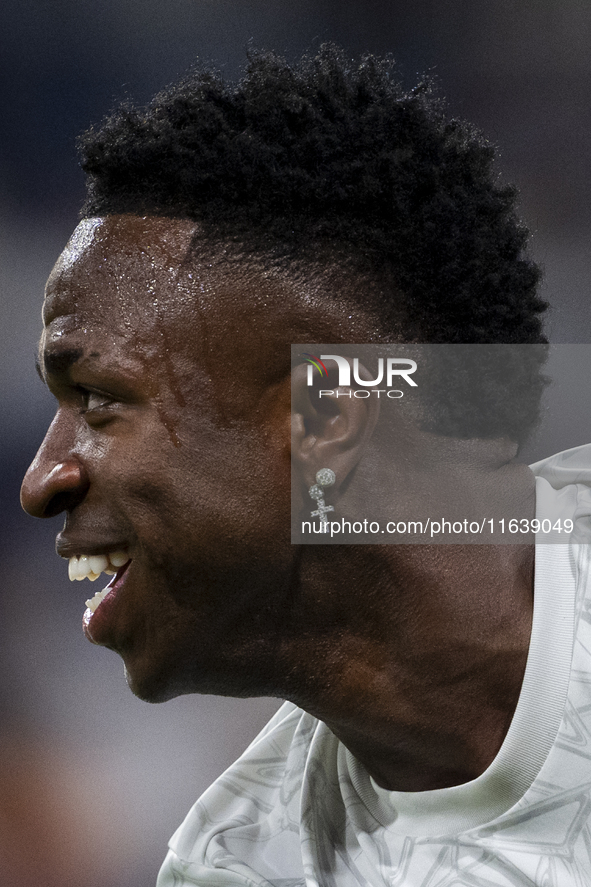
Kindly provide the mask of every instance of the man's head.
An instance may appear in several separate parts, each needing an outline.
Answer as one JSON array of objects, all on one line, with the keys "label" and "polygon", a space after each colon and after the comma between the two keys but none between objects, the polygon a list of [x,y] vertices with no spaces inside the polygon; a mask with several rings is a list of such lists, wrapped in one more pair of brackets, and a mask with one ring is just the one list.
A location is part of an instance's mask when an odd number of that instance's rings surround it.
[{"label": "man's head", "polygon": [[535,294],[538,270],[523,254],[526,234],[514,218],[514,192],[496,185],[490,148],[465,125],[447,121],[427,88],[406,95],[391,78],[391,65],[370,60],[352,68],[330,47],[293,70],[274,56],[255,56],[242,83],[232,88],[210,74],[199,74],[158,97],[145,111],[122,110],[82,141],[83,165],[90,178],[84,218],[48,280],[40,369],[59,402],[57,415],[22,487],[25,509],[42,517],[67,512],[57,549],[65,556],[127,554],[108,595],[85,627],[91,638],[122,653],[134,692],[154,700],[189,691],[286,695],[285,676],[307,638],[359,616],[357,601],[320,599],[302,579],[301,551],[289,543],[290,415],[290,342],[349,342],[539,342],[542,304]]}]

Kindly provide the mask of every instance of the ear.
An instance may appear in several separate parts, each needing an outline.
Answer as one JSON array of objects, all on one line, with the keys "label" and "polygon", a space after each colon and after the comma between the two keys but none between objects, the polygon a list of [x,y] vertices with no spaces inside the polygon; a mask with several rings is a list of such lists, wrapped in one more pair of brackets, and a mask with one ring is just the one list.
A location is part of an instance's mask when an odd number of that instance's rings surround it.
[{"label": "ear", "polygon": [[301,364],[292,370],[292,465],[295,475],[306,489],[315,483],[316,472],[323,468],[330,468],[336,475],[335,486],[330,489],[337,491],[349,476],[359,461],[372,435],[379,416],[380,400],[367,388],[368,396],[356,397],[352,388],[339,387],[335,376],[332,382],[323,378],[321,387],[308,385],[308,366]]}]

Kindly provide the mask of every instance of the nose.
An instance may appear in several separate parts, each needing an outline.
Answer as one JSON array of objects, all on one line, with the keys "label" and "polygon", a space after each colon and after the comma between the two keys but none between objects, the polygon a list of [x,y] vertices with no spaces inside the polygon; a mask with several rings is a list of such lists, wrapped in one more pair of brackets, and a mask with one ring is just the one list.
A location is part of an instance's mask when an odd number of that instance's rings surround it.
[{"label": "nose", "polygon": [[35,517],[44,518],[52,517],[65,510],[70,510],[84,498],[89,485],[88,475],[83,465],[76,456],[69,454],[61,459],[52,454],[55,442],[49,430],[47,436],[26,473],[21,488],[21,505],[26,512]]}]

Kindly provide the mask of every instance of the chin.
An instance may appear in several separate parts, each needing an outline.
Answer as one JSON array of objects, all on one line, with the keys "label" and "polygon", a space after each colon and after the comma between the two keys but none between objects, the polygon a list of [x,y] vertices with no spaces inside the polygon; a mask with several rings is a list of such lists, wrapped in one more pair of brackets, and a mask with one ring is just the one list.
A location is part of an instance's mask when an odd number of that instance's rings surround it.
[{"label": "chin", "polygon": [[194,694],[203,694],[243,698],[249,698],[261,696],[272,696],[283,697],[272,681],[262,679],[255,669],[241,668],[223,673],[218,669],[203,667],[191,670],[189,673],[172,670],[142,669],[125,662],[125,675],[128,686],[134,695],[143,701],[154,704],[164,702],[183,695]]},{"label": "chin", "polygon": [[190,693],[194,691],[186,686],[182,686],[180,682],[162,674],[146,673],[125,663],[124,668],[126,681],[132,693],[139,699],[145,702],[155,704],[168,701],[176,697]]}]

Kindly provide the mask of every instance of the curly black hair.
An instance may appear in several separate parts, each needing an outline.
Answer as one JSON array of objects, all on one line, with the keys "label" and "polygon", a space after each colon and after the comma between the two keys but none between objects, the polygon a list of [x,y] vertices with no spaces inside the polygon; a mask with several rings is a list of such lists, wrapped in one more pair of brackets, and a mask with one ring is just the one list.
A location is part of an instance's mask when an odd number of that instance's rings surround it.
[{"label": "curly black hair", "polygon": [[[529,232],[516,217],[516,188],[499,183],[494,166],[494,148],[468,123],[446,117],[445,107],[428,80],[408,92],[401,87],[393,60],[365,55],[360,62],[349,62],[340,48],[328,44],[293,66],[273,53],[251,52],[244,77],[236,84],[226,83],[220,74],[202,68],[157,95],[145,109],[124,105],[79,140],[82,166],[89,179],[83,216],[118,213],[153,214],[195,219],[215,241],[235,241],[252,252],[306,262],[320,255],[351,264],[375,286],[357,287],[359,304],[377,314],[387,338],[395,317],[399,331],[402,299],[403,335],[409,342],[545,344],[540,316],[548,306],[536,293],[541,271],[525,252]],[[535,419],[541,389],[539,348],[534,351],[524,387],[533,397],[520,431],[517,406],[499,397],[505,417],[492,428],[507,428],[507,416],[512,413],[511,434],[522,438]]]},{"label": "curly black hair", "polygon": [[[256,249],[281,251],[294,256],[311,255],[321,245],[354,261],[364,273],[390,282],[397,301],[406,300],[409,337],[434,342],[481,343],[542,343],[540,315],[547,306],[536,293],[540,270],[524,253],[528,234],[515,215],[516,190],[499,184],[493,167],[494,149],[470,124],[445,117],[444,106],[428,82],[407,93],[399,84],[392,59],[365,55],[359,63],[349,63],[339,48],[325,44],[315,57],[305,57],[294,67],[273,53],[251,53],[244,78],[237,84],[226,84],[220,75],[203,69],[158,94],[146,108],[122,107],[79,140],[83,168],[88,176],[88,196],[82,212],[85,216],[124,212],[161,214],[198,220],[220,238],[234,237]],[[387,296],[378,308],[387,323],[390,314]]]}]

